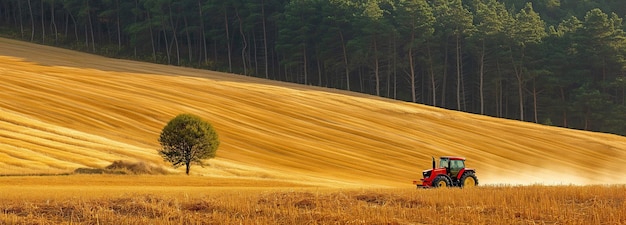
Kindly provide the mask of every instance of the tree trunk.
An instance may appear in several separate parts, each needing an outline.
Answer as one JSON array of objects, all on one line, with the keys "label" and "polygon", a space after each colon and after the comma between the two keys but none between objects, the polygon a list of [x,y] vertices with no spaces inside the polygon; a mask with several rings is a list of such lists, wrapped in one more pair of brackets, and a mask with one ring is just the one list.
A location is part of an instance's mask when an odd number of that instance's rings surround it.
[{"label": "tree trunk", "polygon": [[156,48],[154,38],[154,33],[153,31],[151,19],[149,11],[148,10],[146,14],[147,16],[149,26],[150,38],[151,36],[152,53],[153,59],[155,63],[159,61],[157,61],[156,52]]},{"label": "tree trunk", "polygon": [[34,22],[34,17],[32,9],[31,0],[27,0],[30,14],[31,24],[31,36],[30,41],[33,42],[34,40],[35,31]]},{"label": "tree trunk", "polygon": [[257,35],[253,28],[252,35],[252,42],[253,46],[252,49],[254,50],[252,54],[247,54],[249,55],[247,56],[251,57],[251,55],[253,55],[254,60],[250,59],[252,58],[249,58],[248,62],[254,62],[254,65],[252,65],[251,63],[250,68],[254,67],[254,75],[258,75],[259,74],[258,69],[259,71],[258,55],[258,51],[257,53],[258,48],[257,43]]},{"label": "tree trunk", "polygon": [[393,84],[393,99],[397,99],[397,58],[397,41],[396,36],[394,33],[393,50],[393,60],[392,58],[393,64],[393,75],[394,79]]},{"label": "tree trunk", "polygon": [[482,46],[479,63],[479,85],[480,105],[480,114],[482,115],[486,114],[484,112],[484,78],[485,50],[485,41],[484,38],[481,42]]},{"label": "tree trunk", "polygon": [[[408,56],[410,72],[409,77],[410,75],[410,79],[411,85],[410,83],[411,90],[412,102],[416,102],[415,82],[415,70],[414,66],[413,57],[412,46],[411,46],[408,51]],[[413,40],[413,38],[410,39]]]},{"label": "tree trunk", "polygon": [[69,13],[66,13],[65,16],[65,28],[64,35],[66,39],[68,37],[69,29]]},{"label": "tree trunk", "polygon": [[240,17],[238,10],[235,8],[235,14],[238,20],[239,26],[239,31],[242,38],[242,48],[241,52],[243,71],[244,69],[244,75],[248,75],[247,70],[246,56],[246,52],[248,44],[246,38],[243,28],[243,22],[241,18]]},{"label": "tree trunk", "polygon": [[174,44],[176,48],[177,58],[177,65],[181,65],[180,60],[180,51],[179,44],[177,36],[177,29],[176,25],[178,24],[178,19],[176,24],[174,24],[173,19],[173,15],[171,9],[171,5],[167,8],[169,8],[169,13],[170,23],[172,27],[173,38]]},{"label": "tree trunk", "polygon": [[624,87],[621,88],[622,96],[622,105],[626,105],[626,88]]},{"label": "tree trunk", "polygon": [[496,84],[497,85],[496,90],[497,88],[496,103],[497,106],[496,111],[497,117],[503,117],[503,88],[502,81],[500,76],[501,72],[500,63],[499,59],[496,63],[497,67],[498,80]]},{"label": "tree trunk", "polygon": [[460,49],[461,49],[460,44],[460,35],[456,35],[456,41],[455,39],[456,45],[455,49],[456,61],[456,76],[457,74],[456,84],[457,110],[462,111],[461,104],[461,82],[462,76],[461,76]]},{"label": "tree trunk", "polygon": [[121,9],[120,8],[120,4],[119,0],[116,1],[117,9],[117,27],[118,45],[118,51],[121,51],[121,44],[122,46],[121,35],[120,13]]},{"label": "tree trunk", "polygon": [[79,40],[78,31],[78,25],[76,21],[76,20],[71,13],[68,13],[70,16],[74,25],[74,30],[76,43],[77,42],[81,41]]},{"label": "tree trunk", "polygon": [[433,62],[434,62],[430,46],[428,46],[427,49],[427,51],[429,59],[429,69],[431,85],[432,103],[433,106],[436,106],[436,82]]},{"label": "tree trunk", "polygon": [[415,32],[412,32],[411,35],[408,52],[408,56],[410,72],[409,77],[410,75],[410,79],[411,85],[410,83],[411,90],[412,102],[416,102],[415,83],[415,72],[413,56],[413,41],[415,37]]},{"label": "tree trunk", "polygon": [[[428,92],[427,87],[428,83],[427,83],[426,79],[428,79],[427,77],[420,74],[420,76],[419,78],[421,79],[419,83],[420,83],[420,96],[427,96]],[[425,99],[423,97],[421,100],[420,98],[420,103],[424,104]],[[422,70],[419,72],[425,73],[426,69],[420,68]]]},{"label": "tree trunk", "polygon": [[380,83],[379,66],[379,61],[378,56],[377,43],[375,39],[374,41],[374,69],[376,88],[376,95],[379,96],[380,96]]},{"label": "tree trunk", "polygon": [[585,129],[583,130],[589,130],[589,113],[590,115],[589,111],[591,110],[588,109],[586,110],[585,111]]},{"label": "tree trunk", "polygon": [[350,85],[349,68],[347,54],[346,44],[344,38],[344,37],[342,32],[340,28],[339,32],[342,48],[343,52],[343,56],[345,68],[345,72],[346,80],[347,90],[350,91]]},{"label": "tree trunk", "polygon": [[190,170],[190,162],[186,162],[185,166],[186,168],[186,174],[188,177]]},{"label": "tree trunk", "polygon": [[229,68],[229,72],[232,73],[232,62],[231,43],[229,31],[228,19],[226,7],[224,7],[224,13],[225,27],[227,39],[228,60]]},{"label": "tree trunk", "polygon": [[520,120],[524,122],[524,114],[523,93],[523,71],[522,73],[523,66],[523,62],[522,62],[524,55],[524,51],[522,47],[521,53],[522,52],[519,65],[516,65],[515,61],[513,57],[513,51],[511,47],[509,45],[509,49],[511,53],[511,61],[513,65],[514,72],[517,80],[518,86],[519,103],[520,115]]},{"label": "tree trunk", "polygon": [[[563,127],[567,128],[568,127],[567,120],[567,111],[566,107],[563,107],[563,112],[562,110],[563,116]],[[563,87],[561,87],[560,90],[561,95],[561,99],[564,105],[565,104],[566,104],[565,96],[565,92]]]},{"label": "tree trunk", "polygon": [[[185,29],[185,33],[187,38],[188,56],[189,62],[190,63],[193,61],[192,56],[193,58],[192,53],[193,52],[191,39],[189,31],[189,29]],[[182,18],[184,19],[185,28],[189,27],[188,26],[187,16],[186,15]]]},{"label": "tree trunk", "polygon": [[441,103],[441,107],[445,108],[446,106],[446,96],[447,78],[447,74],[448,66],[447,68],[448,62],[448,48],[447,39],[446,37],[444,55],[443,73],[442,86]]},{"label": "tree trunk", "polygon": [[359,69],[359,74],[358,72],[359,78],[359,83],[360,91],[364,93],[365,93],[364,87],[363,70],[364,70],[361,66]]},{"label": "tree trunk", "polygon": [[386,73],[385,72],[386,90],[385,97],[390,98],[391,80],[391,76],[393,67],[394,66],[390,65],[392,60],[390,58],[386,58],[387,62]]},{"label": "tree trunk", "polygon": [[85,45],[85,49],[86,51],[89,47],[89,28],[87,24],[84,25],[84,29]]},{"label": "tree trunk", "polygon": [[21,0],[19,0],[17,1],[18,5],[19,16],[20,28],[21,38],[25,37],[24,36],[24,31],[22,15]]},{"label": "tree trunk", "polygon": [[41,0],[40,5],[41,17],[41,21],[42,37],[42,44],[45,44],[45,29],[44,12],[44,5],[43,0]]},{"label": "tree trunk", "polygon": [[[167,36],[167,29],[164,22],[162,21],[161,21],[162,23],[163,33],[165,41],[166,54],[167,58],[167,64],[170,65],[171,65],[171,56],[170,58],[171,50],[171,46],[169,43]],[[160,46],[160,44],[156,46]]]},{"label": "tree trunk", "polygon": [[91,33],[92,47],[92,51],[95,52],[96,52],[95,45],[95,38],[93,26],[91,15],[91,9],[89,5],[88,6],[89,9],[87,15]]},{"label": "tree trunk", "polygon": [[[268,67],[269,69],[268,60],[268,55],[267,34],[266,30],[265,11],[264,9],[265,5],[265,0],[263,0],[261,1],[262,19],[263,37],[264,47],[264,51],[265,71],[265,78],[268,79],[269,79],[269,74]],[[320,78],[320,86],[321,84],[321,76]]]},{"label": "tree trunk", "polygon": [[501,117],[500,114],[500,107],[501,109],[500,102],[500,89],[501,89],[499,81],[496,81],[495,84],[494,100],[495,111],[496,117]]},{"label": "tree trunk", "polygon": [[533,98],[533,104],[534,110],[533,108],[534,114],[534,119],[535,123],[539,123],[538,121],[537,98],[538,93],[536,89],[535,83],[535,79],[533,79],[533,92],[532,90]]},{"label": "tree trunk", "polygon": [[518,90],[519,98],[520,116],[520,120],[523,121],[524,121],[524,114],[523,97],[523,90],[522,79],[521,75],[517,75],[516,77],[518,82]]},{"label": "tree trunk", "polygon": [[206,34],[205,30],[203,13],[202,9],[202,5],[200,0],[197,1],[198,5],[199,13],[200,23],[202,35],[202,41],[205,65],[209,64],[208,63],[208,52],[207,47]]},{"label": "tree trunk", "polygon": [[59,43],[58,42],[58,29],[56,23],[55,15],[54,0],[51,3],[50,11],[51,13],[51,21],[52,29],[54,32],[55,40],[55,44]]},{"label": "tree trunk", "polygon": [[214,62],[217,62],[218,58],[217,48],[218,44],[217,39],[216,37],[213,41],[213,54]]},{"label": "tree trunk", "polygon": [[308,83],[308,66],[307,68],[308,62],[306,47],[306,44],[303,44],[303,66],[304,80],[303,84],[307,85]]},{"label": "tree trunk", "polygon": [[322,87],[323,86],[322,83],[322,68],[321,63],[319,59],[319,54],[316,61],[317,62],[318,82],[318,86]]}]

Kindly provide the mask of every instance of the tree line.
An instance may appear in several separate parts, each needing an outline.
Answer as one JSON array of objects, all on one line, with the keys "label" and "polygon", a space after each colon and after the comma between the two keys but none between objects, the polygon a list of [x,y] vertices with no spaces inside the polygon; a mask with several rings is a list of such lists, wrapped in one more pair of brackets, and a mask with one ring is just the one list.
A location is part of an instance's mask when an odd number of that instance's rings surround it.
[{"label": "tree line", "polygon": [[347,90],[474,113],[558,126],[626,135],[626,36],[622,16],[626,14],[626,5],[617,0],[502,0],[218,0],[4,0],[0,5],[0,32],[7,36],[115,57],[223,71],[271,79]]}]

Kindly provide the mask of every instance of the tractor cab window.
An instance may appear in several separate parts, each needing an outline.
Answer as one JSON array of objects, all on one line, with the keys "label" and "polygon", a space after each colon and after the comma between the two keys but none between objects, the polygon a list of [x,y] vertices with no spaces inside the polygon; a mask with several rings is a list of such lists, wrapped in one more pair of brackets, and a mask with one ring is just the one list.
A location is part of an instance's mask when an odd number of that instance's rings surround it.
[{"label": "tractor cab window", "polygon": [[454,160],[450,161],[450,167],[456,169],[460,169],[464,168],[464,161],[460,160]]},{"label": "tractor cab window", "polygon": [[450,167],[448,171],[449,175],[455,179],[456,179],[459,173],[464,167],[464,161],[462,160],[451,160],[450,163]]},{"label": "tractor cab window", "polygon": [[440,162],[439,166],[440,164],[440,168],[449,168],[449,159],[447,158],[441,158]]}]

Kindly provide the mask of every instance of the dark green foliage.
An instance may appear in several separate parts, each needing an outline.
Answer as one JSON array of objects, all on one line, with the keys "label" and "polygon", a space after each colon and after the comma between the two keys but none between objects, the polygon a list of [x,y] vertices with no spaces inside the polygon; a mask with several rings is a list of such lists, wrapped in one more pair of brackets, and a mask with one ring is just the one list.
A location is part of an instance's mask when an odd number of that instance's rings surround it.
[{"label": "dark green foliage", "polygon": [[186,168],[186,174],[189,174],[191,164],[203,165],[202,160],[214,158],[218,147],[220,143],[216,132],[210,124],[199,117],[191,114],[180,114],[170,121],[163,129],[159,138],[159,142],[162,148],[158,152],[166,161],[172,163],[173,167],[176,168],[184,165]]},{"label": "dark green foliage", "polygon": [[548,119],[556,126],[615,133],[626,135],[622,121],[626,97],[624,81],[626,74],[626,36],[622,17],[626,16],[626,4],[619,0],[254,0],[131,0],[6,0],[0,2],[0,35],[115,57],[217,70],[271,79],[336,88],[463,111],[539,123]]}]

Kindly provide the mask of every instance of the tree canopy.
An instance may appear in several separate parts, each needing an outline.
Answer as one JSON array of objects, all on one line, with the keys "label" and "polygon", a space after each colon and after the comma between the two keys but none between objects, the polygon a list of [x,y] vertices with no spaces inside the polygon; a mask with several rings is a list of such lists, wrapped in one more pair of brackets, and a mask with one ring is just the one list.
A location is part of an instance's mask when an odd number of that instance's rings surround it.
[{"label": "tree canopy", "polygon": [[132,1],[110,0],[8,0],[0,2],[0,29],[4,35],[40,43],[54,45],[116,57],[229,72],[277,80],[348,90],[468,112],[558,126],[626,135],[626,47],[623,18],[626,13],[626,4],[613,0],[313,0],[180,0],[140,0]]},{"label": "tree canopy", "polygon": [[184,165],[186,168],[186,174],[188,175],[192,164],[204,165],[202,160],[214,158],[220,143],[217,133],[210,124],[199,117],[191,114],[180,114],[171,120],[163,129],[158,140],[162,148],[158,152],[166,161],[172,163],[173,167],[176,168]]}]

